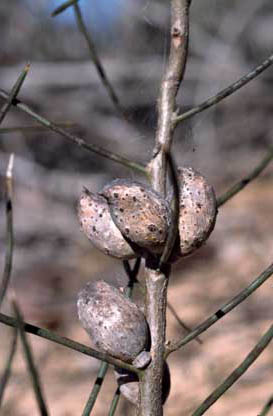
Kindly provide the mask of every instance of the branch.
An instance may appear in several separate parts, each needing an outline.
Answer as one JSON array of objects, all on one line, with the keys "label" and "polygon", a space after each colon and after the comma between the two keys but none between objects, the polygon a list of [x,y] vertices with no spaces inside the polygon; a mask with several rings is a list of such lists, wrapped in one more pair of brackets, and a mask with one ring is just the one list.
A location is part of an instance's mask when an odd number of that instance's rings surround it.
[{"label": "branch", "polygon": [[236,369],[227,377],[223,383],[216,388],[214,392],[207,397],[207,398],[201,405],[191,416],[200,416],[204,414],[208,408],[212,406],[248,369],[260,355],[263,351],[269,344],[273,337],[273,324],[268,330],[262,337],[253,349]]},{"label": "branch", "polygon": [[[133,366],[126,363],[118,359],[112,357],[106,354],[93,349],[82,344],[65,337],[63,337],[53,332],[43,328],[24,322],[22,322],[24,331],[56,343],[64,346],[76,351],[108,363],[114,366],[120,367],[133,372],[140,376],[142,372]],[[4,314],[0,313],[0,322],[4,324],[15,328],[18,326],[18,322],[16,319]]]},{"label": "branch", "polygon": [[109,80],[105,70],[101,62],[97,52],[96,47],[91,36],[88,32],[84,22],[80,8],[78,4],[74,3],[73,7],[78,27],[80,31],[83,35],[87,44],[89,51],[91,59],[94,64],[101,81],[107,92],[117,112],[123,116],[126,120],[127,118],[124,111],[121,106],[117,95],[114,89]]},{"label": "branch", "polygon": [[176,96],[184,75],[186,66],[188,51],[189,29],[189,0],[172,0],[171,35],[171,41],[170,54],[165,74],[162,81],[158,104],[158,122],[154,152],[154,156],[150,164],[150,170],[154,188],[159,192],[165,195],[166,175],[166,155],[170,150],[175,126],[173,122],[174,115],[176,108]]},{"label": "branch", "polygon": [[273,55],[271,55],[259,65],[255,69],[244,76],[215,95],[211,97],[203,102],[182,114],[175,117],[174,122],[175,125],[185,120],[190,118],[195,115],[215,105],[238,90],[251,81],[273,64]]},{"label": "branch", "polygon": [[261,412],[258,416],[266,416],[272,407],[273,405],[273,396],[271,396],[263,408]]},{"label": "branch", "polygon": [[[78,146],[122,165],[128,167],[145,175],[147,175],[147,172],[145,166],[139,163],[134,162],[124,157],[109,151],[93,144],[85,142],[83,139],[68,132],[45,118],[34,111],[28,106],[21,101],[17,99],[12,101],[12,105],[16,107],[22,111],[28,114],[40,124],[55,132],[59,134],[70,141]],[[8,95],[4,90],[0,89],[0,97],[7,99]]]},{"label": "branch", "polygon": [[82,416],[89,416],[94,406],[99,393],[104,380],[108,369],[108,364],[104,362],[101,362],[99,370],[94,384],[91,392],[89,396],[82,414]]},{"label": "branch", "polygon": [[66,1],[55,9],[54,10],[51,14],[51,17],[54,17],[66,10],[66,9],[70,7],[76,3],[78,3],[79,0],[68,0]]},{"label": "branch", "polygon": [[13,256],[13,218],[12,195],[12,176],[14,159],[14,155],[11,154],[8,165],[6,173],[5,190],[6,198],[5,196],[6,202],[6,245],[5,262],[2,280],[0,290],[0,308],[3,302],[10,280],[11,272],[12,268]]},{"label": "branch", "polygon": [[[158,122],[153,157],[149,165],[149,171],[153,188],[164,196],[166,190],[167,164],[168,156],[170,153],[174,130],[173,117],[176,107],[176,96],[185,71],[188,49],[189,25],[189,0],[172,0],[171,5],[171,38],[170,53],[165,74],[162,81],[158,104]],[[147,259],[146,264],[146,295],[145,310],[151,333],[151,350],[152,362],[145,371],[140,384],[141,396],[139,412],[142,416],[154,415],[163,416],[162,401],[162,383],[165,347],[166,317],[167,289],[170,266],[164,265],[160,268],[154,264],[154,259]],[[170,247],[172,242],[170,239],[169,245]]]},{"label": "branch", "polygon": [[261,273],[253,282],[229,301],[223,305],[220,309],[199,325],[189,334],[181,340],[173,343],[169,345],[167,350],[166,357],[171,353],[175,351],[188,343],[205,331],[237,306],[253,293],[257,289],[273,274],[273,263],[268,268]]},{"label": "branch", "polygon": [[[47,127],[43,126],[35,125],[31,125],[29,126],[14,126],[10,127],[0,128],[0,134],[8,134],[14,132],[18,132],[25,133],[23,132],[41,131],[48,130]],[[69,121],[61,123],[57,123],[55,124],[59,127],[70,128],[77,127],[78,125]]]},{"label": "branch", "polygon": [[12,299],[12,304],[13,308],[16,318],[17,328],[18,328],[23,347],[23,349],[27,365],[30,375],[33,387],[39,410],[41,416],[48,416],[47,408],[42,390],[39,373],[34,362],[33,354],[29,343],[25,333],[24,328],[23,319],[18,305],[14,299]]},{"label": "branch", "polygon": [[28,73],[31,64],[27,64],[24,68],[13,87],[10,94],[6,97],[6,101],[2,107],[0,111],[0,124],[1,124],[4,118],[11,107],[19,92]]},{"label": "branch", "polygon": [[117,407],[120,397],[120,390],[118,386],[113,397],[109,411],[108,416],[114,416],[116,411]]},{"label": "branch", "polygon": [[17,345],[17,330],[14,330],[12,336],[11,346],[9,350],[9,353],[5,368],[2,375],[0,383],[0,409],[2,408],[1,407],[5,390],[6,387],[8,383],[11,372],[11,368],[13,359],[14,359]]},{"label": "branch", "polygon": [[[191,328],[183,321],[182,320],[177,313],[174,307],[168,302],[167,301],[167,306],[170,311],[181,327],[185,330],[188,335],[190,333],[194,330]],[[201,344],[199,345],[203,344],[203,341],[198,337],[196,337],[195,339],[197,343]]]},{"label": "branch", "polygon": [[234,185],[218,198],[217,199],[217,207],[219,207],[226,203],[226,202],[243,189],[252,181],[259,176],[272,160],[273,158],[273,149],[270,149],[266,155],[261,161],[253,170],[250,174],[239,181]]}]

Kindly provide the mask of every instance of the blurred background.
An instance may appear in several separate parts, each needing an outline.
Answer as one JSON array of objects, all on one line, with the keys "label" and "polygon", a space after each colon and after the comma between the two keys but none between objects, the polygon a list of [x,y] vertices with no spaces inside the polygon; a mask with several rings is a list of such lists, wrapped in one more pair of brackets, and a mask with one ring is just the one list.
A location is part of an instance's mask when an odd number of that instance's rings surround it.
[{"label": "blurred background", "polygon": [[[19,97],[41,115],[61,125],[84,139],[142,163],[148,162],[152,152],[156,123],[156,102],[168,52],[169,36],[169,3],[158,0],[83,0],[79,2],[87,28],[94,41],[105,70],[128,116],[126,122],[116,112],[90,58],[86,42],[78,29],[72,7],[53,19],[50,13],[63,2],[55,0],[12,0],[0,3],[0,88],[9,91],[26,63],[31,62],[31,68]],[[134,172],[115,163],[77,147],[51,131],[40,128],[34,120],[16,109],[11,109],[0,128],[0,161],[1,189],[10,152],[15,152],[14,179],[14,217],[15,245],[12,283],[27,321],[53,329],[61,334],[89,344],[89,339],[78,323],[76,309],[77,292],[87,280],[103,278],[117,286],[126,284],[126,278],[120,262],[105,256],[92,247],[80,231],[76,213],[77,200],[83,185],[96,192],[108,181],[121,176],[144,181]],[[169,300],[188,325],[195,326],[253,280],[272,261],[273,197],[272,186],[273,170],[271,165],[256,182],[252,184],[220,210],[215,230],[208,243],[195,255],[177,264],[170,282]],[[244,88],[219,104],[178,126],[175,136],[174,151],[178,165],[189,164],[203,173],[214,186],[218,195],[250,171],[261,159],[272,144],[273,72],[272,67]],[[273,52],[273,12],[271,0],[249,0],[245,2],[217,0],[192,1],[191,13],[190,52],[185,78],[178,97],[181,112],[199,103],[244,75]],[[203,345],[193,342],[171,356],[172,390],[164,411],[168,416],[189,415],[198,405],[240,362],[267,328],[272,317],[272,283],[267,282],[261,289],[228,316],[202,336]],[[39,368],[50,413],[55,416],[81,415],[99,365],[97,361],[42,340],[30,337]],[[223,398],[208,411],[208,415],[257,415],[272,392],[273,349],[269,346],[257,363]],[[19,416],[39,414],[21,354],[18,350],[9,387],[6,392],[2,414]],[[111,370],[93,414],[106,415],[116,386]],[[4,365],[10,343],[10,329],[1,325],[0,371]],[[5,245],[5,211],[2,199],[0,221],[1,259],[3,268]],[[168,317],[168,338],[180,337],[184,333],[170,313]],[[117,415],[133,414],[130,406],[121,399]],[[3,310],[9,314],[10,308],[7,301]],[[16,131],[9,128],[25,127]]]}]

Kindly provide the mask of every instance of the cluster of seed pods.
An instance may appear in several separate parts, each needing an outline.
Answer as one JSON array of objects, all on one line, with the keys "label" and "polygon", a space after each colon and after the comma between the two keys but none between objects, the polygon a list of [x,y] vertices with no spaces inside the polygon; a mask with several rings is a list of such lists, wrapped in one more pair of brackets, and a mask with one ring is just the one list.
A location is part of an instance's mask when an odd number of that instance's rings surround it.
[{"label": "cluster of seed pods", "polygon": [[[100,193],[93,193],[85,189],[80,198],[78,212],[82,229],[89,239],[95,246],[106,254],[124,260],[136,257],[146,252],[159,254],[163,251],[171,221],[171,210],[168,202],[162,196],[146,185],[131,180],[115,180],[104,187]],[[179,233],[179,247],[175,254],[177,258],[189,255],[202,245],[206,241],[214,227],[217,213],[216,200],[213,188],[201,174],[190,167],[178,168],[179,192],[179,219],[178,223]]]},{"label": "cluster of seed pods", "polygon": [[[115,180],[104,187],[100,193],[94,193],[84,189],[78,204],[78,214],[82,230],[93,244],[104,253],[119,259],[126,260],[150,253],[158,256],[163,252],[171,222],[172,215],[170,205],[163,197],[148,186],[129,180]],[[140,368],[146,367],[150,361],[149,347],[150,337],[149,328],[144,315],[134,302],[128,299],[117,289],[103,281],[89,282],[78,296],[78,312],[79,318],[95,346],[100,350],[110,355]],[[171,261],[191,254],[206,241],[214,227],[217,213],[217,207],[215,195],[212,187],[200,173],[189,167],[178,168],[179,197],[178,240],[175,245]],[[116,376],[121,392],[128,400],[137,405],[139,397],[139,382],[136,375],[124,370],[116,369]],[[170,376],[167,364],[165,364],[162,396],[164,402],[169,394],[170,384]]]}]

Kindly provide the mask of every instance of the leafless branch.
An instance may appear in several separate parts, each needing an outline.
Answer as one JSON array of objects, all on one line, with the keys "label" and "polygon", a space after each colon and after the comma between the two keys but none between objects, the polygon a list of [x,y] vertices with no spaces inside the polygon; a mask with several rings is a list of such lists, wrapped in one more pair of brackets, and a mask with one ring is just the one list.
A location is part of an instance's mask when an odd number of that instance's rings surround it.
[{"label": "leafless branch", "polygon": [[188,343],[205,331],[223,317],[231,311],[248,297],[264,283],[273,273],[273,263],[268,268],[263,271],[252,283],[240,292],[234,297],[226,303],[212,315],[200,324],[189,334],[178,342],[174,342],[168,345],[166,357],[171,353],[175,351]]},{"label": "leafless branch", "polygon": [[273,64],[273,55],[271,55],[253,70],[241,78],[237,81],[213,96],[191,109],[182,114],[175,117],[174,122],[175,125],[185,120],[190,118],[195,115],[215,105],[238,90],[251,81]]},{"label": "leafless branch", "polygon": [[125,113],[121,105],[118,97],[108,77],[100,59],[97,52],[95,44],[92,38],[85,25],[80,8],[80,6],[76,3],[74,3],[73,7],[78,27],[80,31],[83,35],[87,44],[91,59],[94,64],[101,81],[107,92],[116,110],[121,115],[126,119]]},{"label": "leafless branch", "polygon": [[224,193],[224,194],[217,198],[217,206],[219,207],[226,203],[229,200],[235,195],[242,190],[251,182],[258,177],[269,164],[272,161],[273,157],[273,149],[270,149],[266,155],[256,167],[250,172],[251,173],[239,181]]},{"label": "leafless branch", "polygon": [[191,416],[201,416],[236,382],[248,369],[260,355],[271,341],[273,337],[273,324],[262,337],[253,349],[247,356],[239,366],[225,379],[225,381],[218,386],[213,393],[210,394],[207,398],[201,405]]},{"label": "leafless branch", "polygon": [[[120,360],[112,357],[107,354],[101,352],[93,349],[82,344],[65,337],[63,337],[53,332],[43,328],[24,322],[22,322],[24,331],[64,346],[71,349],[84,354],[118,367],[123,368],[127,370],[141,375],[141,370],[136,369],[135,367]],[[0,313],[0,323],[16,328],[19,325],[16,319],[2,313]]]},{"label": "leafless branch", "polygon": [[[81,138],[77,136],[73,135],[37,113],[28,106],[18,99],[12,100],[12,105],[24,112],[28,114],[39,123],[62,136],[78,146],[96,154],[137,171],[143,174],[147,175],[146,169],[143,165],[130,160],[113,152],[107,150],[94,144],[88,143]],[[7,99],[8,95],[4,90],[0,89],[0,97]]]},{"label": "leafless branch", "polygon": [[12,180],[13,170],[14,156],[15,155],[11,154],[8,165],[6,173],[6,182],[5,187],[6,187],[5,191],[6,197],[5,196],[6,202],[6,247],[5,262],[2,280],[0,288],[0,308],[4,299],[9,283],[11,274],[13,258],[13,217],[12,194],[13,185]]},{"label": "leafless branch", "polygon": [[27,64],[22,71],[12,89],[10,94],[6,97],[6,101],[2,107],[0,111],[0,125],[8,112],[12,105],[14,100],[17,96],[19,92],[28,73],[31,64]]},{"label": "leafless branch", "polygon": [[[170,152],[174,130],[173,117],[176,107],[176,96],[185,71],[188,48],[189,26],[189,0],[172,0],[171,5],[171,38],[170,53],[165,74],[162,81],[158,105],[158,122],[156,136],[155,146],[152,159],[149,165],[152,187],[165,196],[166,188],[167,166],[167,156]],[[146,265],[146,316],[150,327],[151,335],[151,350],[152,362],[144,373],[141,384],[141,402],[139,413],[142,416],[155,415],[160,416],[163,414],[161,397],[162,393],[162,385],[165,343],[167,289],[170,267],[164,266],[158,270],[158,265],[154,265],[152,259],[148,259]]]}]

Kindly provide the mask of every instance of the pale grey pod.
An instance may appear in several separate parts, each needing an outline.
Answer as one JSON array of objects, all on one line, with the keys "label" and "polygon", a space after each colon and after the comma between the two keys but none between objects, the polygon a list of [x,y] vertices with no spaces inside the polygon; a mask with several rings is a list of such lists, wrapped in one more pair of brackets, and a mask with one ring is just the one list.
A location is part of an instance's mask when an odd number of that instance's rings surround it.
[{"label": "pale grey pod", "polygon": [[77,303],[79,319],[89,335],[92,341],[98,349],[131,364],[139,353],[147,348],[149,343],[150,338],[148,326],[144,315],[136,305],[129,299],[124,297],[120,291],[102,280],[101,281],[89,282],[79,294]]},{"label": "pale grey pod", "polygon": [[215,194],[213,188],[202,175],[191,167],[184,167],[178,169],[180,189],[179,208],[179,227],[180,249],[180,256],[185,256],[190,254],[202,245],[208,238],[214,227],[217,214],[217,204]]},{"label": "pale grey pod", "polygon": [[78,206],[78,215],[82,230],[91,242],[100,250],[106,254],[124,260],[133,258],[137,256],[136,254],[130,245],[125,239],[117,227],[112,219],[107,201],[103,196],[91,192],[85,189],[80,198]]},{"label": "pale grey pod", "polygon": [[[129,401],[136,406],[138,406],[139,398],[139,383],[138,378],[136,374],[119,368],[115,368],[115,374],[120,391],[123,396]],[[170,373],[169,368],[167,363],[165,361],[164,366],[164,372],[162,388],[162,403],[165,403],[169,395],[171,383],[170,377]]]},{"label": "pale grey pod", "polygon": [[124,180],[115,180],[103,188],[101,194],[106,197],[110,207],[113,220],[123,235],[138,246],[149,250],[155,253],[159,253],[163,251],[164,245],[166,240],[171,218],[169,204],[156,192],[149,187],[134,181]]}]

